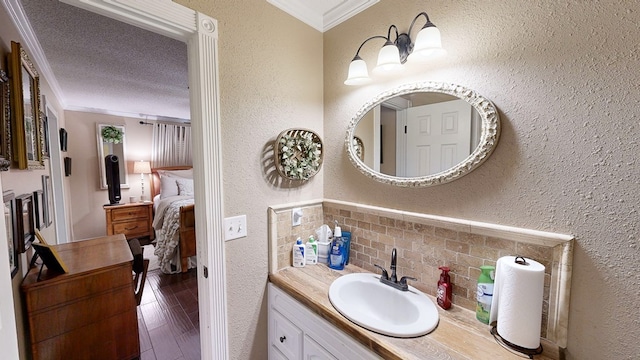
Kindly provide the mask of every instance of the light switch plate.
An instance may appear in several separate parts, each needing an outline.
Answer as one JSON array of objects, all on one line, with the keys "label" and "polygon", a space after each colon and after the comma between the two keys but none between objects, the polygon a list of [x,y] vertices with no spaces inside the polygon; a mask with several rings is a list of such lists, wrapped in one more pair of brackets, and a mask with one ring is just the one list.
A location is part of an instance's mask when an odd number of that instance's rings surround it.
[{"label": "light switch plate", "polygon": [[224,219],[225,241],[236,239],[247,236],[247,228],[246,215],[238,215],[240,216],[229,217]]}]

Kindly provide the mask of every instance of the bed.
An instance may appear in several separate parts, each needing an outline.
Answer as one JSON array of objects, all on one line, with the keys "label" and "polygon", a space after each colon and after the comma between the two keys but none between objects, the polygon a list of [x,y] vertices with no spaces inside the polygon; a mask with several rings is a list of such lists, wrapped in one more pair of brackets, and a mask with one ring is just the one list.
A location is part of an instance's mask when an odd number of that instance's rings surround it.
[{"label": "bed", "polygon": [[195,258],[196,248],[192,167],[164,167],[152,169],[151,182],[151,192],[154,203],[154,214],[153,225],[156,235],[155,254],[158,258],[161,271],[166,274],[185,272],[196,266]]}]

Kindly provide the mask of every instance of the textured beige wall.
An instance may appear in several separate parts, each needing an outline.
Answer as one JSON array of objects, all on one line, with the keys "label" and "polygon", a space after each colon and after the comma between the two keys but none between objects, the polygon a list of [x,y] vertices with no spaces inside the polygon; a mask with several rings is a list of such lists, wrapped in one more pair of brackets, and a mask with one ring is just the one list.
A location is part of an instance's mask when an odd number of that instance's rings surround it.
[{"label": "textured beige wall", "polygon": [[322,34],[271,5],[264,0],[178,0],[177,2],[218,19],[219,34],[220,102],[223,146],[224,216],[247,215],[248,237],[226,242],[226,259],[229,342],[231,359],[265,359],[267,348],[266,286],[268,269],[267,207],[271,205],[322,197],[322,172],[303,185],[283,183],[273,168],[272,143],[281,131],[295,126],[315,130],[322,138],[323,122],[322,76],[323,72]]},{"label": "textured beige wall", "polygon": [[[42,189],[42,175],[50,175],[51,166],[62,166],[62,164],[51,164],[51,160],[45,160],[45,170],[21,170],[11,169],[5,172],[0,172],[1,182],[0,186],[2,191],[13,191],[16,196]],[[20,286],[24,275],[27,271],[32,254],[32,249],[19,256],[20,264],[20,270],[11,280],[16,326],[19,353],[21,358],[26,358],[28,351],[26,340],[26,327],[20,294]],[[11,50],[11,41],[24,43],[4,8],[0,6],[0,57],[1,61],[0,68],[8,72],[6,60],[6,56]],[[58,125],[64,128],[64,118],[61,114],[61,107],[54,96],[46,79],[40,76],[40,92],[46,97],[48,105],[58,113]],[[52,242],[56,242],[55,222],[50,226],[40,230],[43,236]],[[6,345],[9,349],[13,344],[9,340],[4,339],[0,341],[0,348]],[[4,312],[4,306],[0,311],[3,317],[9,315]],[[66,180],[63,185],[67,191],[69,185]],[[68,208],[69,202],[65,200],[65,204]],[[52,148],[58,144],[50,144]]]},{"label": "textured beige wall", "polygon": [[[570,311],[568,359],[635,359],[640,352],[640,274],[637,270],[640,190],[639,138],[640,54],[638,47],[640,13],[635,2],[621,1],[584,2],[580,1],[401,1],[383,0],[371,8],[324,34],[324,139],[326,154],[324,165],[324,197],[426,213],[576,235],[576,242]],[[452,183],[424,189],[402,189],[376,183],[358,172],[348,161],[343,148],[344,134],[350,118],[366,100],[392,85],[425,80],[453,82],[471,88],[492,100],[501,112],[503,130],[499,145],[487,162],[469,175]],[[443,42],[449,53],[448,57],[419,69],[413,66],[407,74],[387,83],[356,88],[343,85],[349,61],[362,41],[370,36],[385,33],[391,23],[406,31],[413,17],[425,10],[442,32]],[[371,66],[375,61],[376,44],[366,44],[362,56]]]}]

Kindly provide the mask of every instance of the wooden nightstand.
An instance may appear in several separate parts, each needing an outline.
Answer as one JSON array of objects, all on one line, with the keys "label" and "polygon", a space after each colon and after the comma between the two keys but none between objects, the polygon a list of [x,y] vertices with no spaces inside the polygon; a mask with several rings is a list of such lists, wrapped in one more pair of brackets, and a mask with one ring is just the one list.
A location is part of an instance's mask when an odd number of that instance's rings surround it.
[{"label": "wooden nightstand", "polygon": [[104,208],[106,217],[107,235],[124,234],[128,240],[133,238],[148,237],[150,241],[156,238],[152,227],[153,217],[153,203],[129,203],[131,204],[113,205],[105,205]]}]

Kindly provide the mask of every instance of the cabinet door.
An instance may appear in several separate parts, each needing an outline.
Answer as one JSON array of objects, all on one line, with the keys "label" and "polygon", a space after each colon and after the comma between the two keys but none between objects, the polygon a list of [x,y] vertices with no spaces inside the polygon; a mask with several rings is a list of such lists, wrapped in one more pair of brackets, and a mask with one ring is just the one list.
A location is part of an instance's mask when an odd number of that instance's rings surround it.
[{"label": "cabinet door", "polygon": [[303,336],[303,332],[277,311],[270,308],[269,319],[271,331],[269,332],[270,344],[280,351],[287,359],[292,360],[301,359],[302,355]]},{"label": "cabinet door", "polygon": [[303,360],[336,360],[338,359],[331,354],[324,348],[311,338],[305,334],[304,339],[304,344],[303,348],[304,354]]},{"label": "cabinet door", "polygon": [[276,346],[272,344],[269,348],[268,359],[271,360],[291,360],[289,359],[288,359],[278,350]]}]

